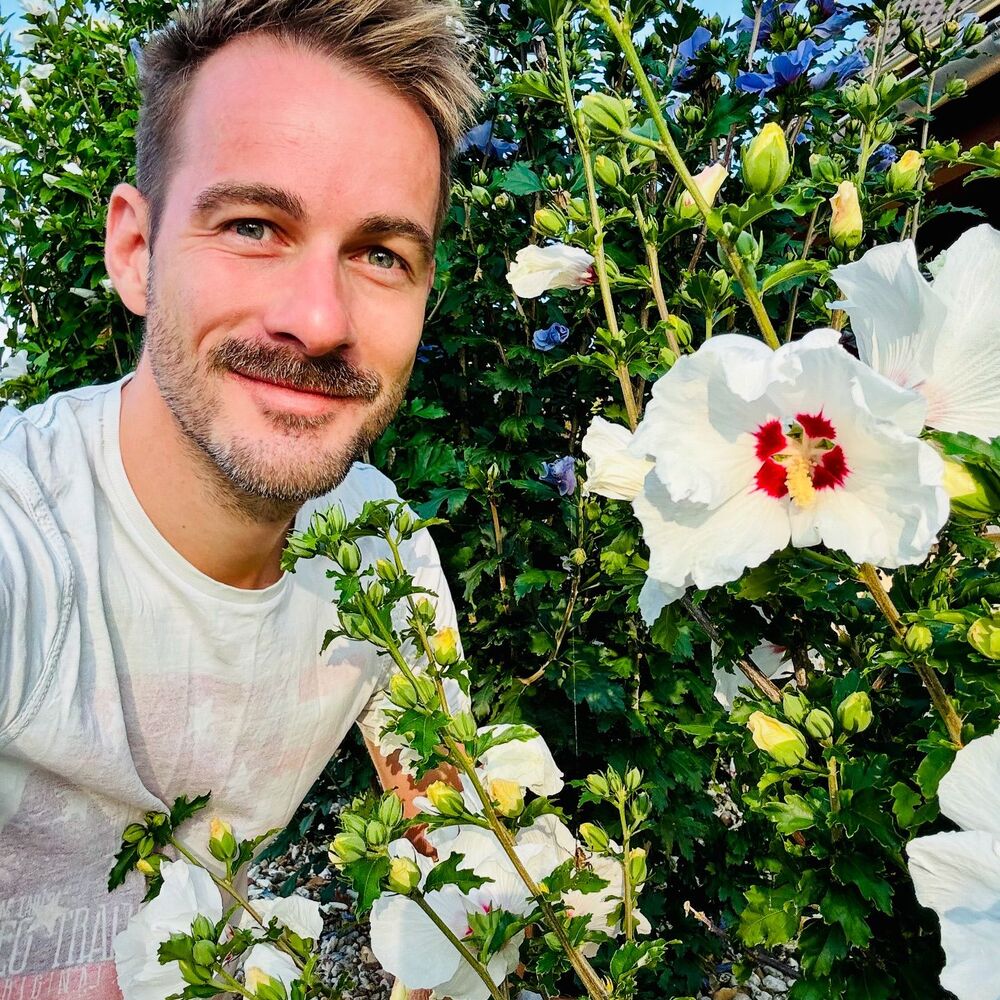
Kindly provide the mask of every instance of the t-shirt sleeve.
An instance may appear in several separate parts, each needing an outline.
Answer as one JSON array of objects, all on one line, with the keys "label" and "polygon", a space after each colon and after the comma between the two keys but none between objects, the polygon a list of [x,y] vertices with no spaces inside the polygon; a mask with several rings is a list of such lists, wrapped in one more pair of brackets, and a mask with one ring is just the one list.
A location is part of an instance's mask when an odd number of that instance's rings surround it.
[{"label": "t-shirt sleeve", "polygon": [[[408,570],[414,575],[415,584],[437,595],[436,600],[437,612],[436,625],[437,629],[451,628],[458,632],[457,614],[448,583],[441,566],[439,554],[429,532],[425,529],[415,534],[408,552],[403,558]],[[390,706],[385,692],[385,687],[396,668],[387,671],[378,689],[366,705],[356,722],[366,739],[372,744],[379,745],[381,731],[384,725],[384,710]],[[456,695],[459,705],[452,705],[452,710],[470,708],[469,699],[464,695]],[[391,742],[383,745],[384,753],[394,748]]]},{"label": "t-shirt sleeve", "polygon": [[[13,739],[34,714],[51,679],[68,624],[73,577],[70,561],[61,537],[40,497],[16,482],[9,468],[0,470],[0,747]],[[0,463],[6,460],[0,452]]]}]

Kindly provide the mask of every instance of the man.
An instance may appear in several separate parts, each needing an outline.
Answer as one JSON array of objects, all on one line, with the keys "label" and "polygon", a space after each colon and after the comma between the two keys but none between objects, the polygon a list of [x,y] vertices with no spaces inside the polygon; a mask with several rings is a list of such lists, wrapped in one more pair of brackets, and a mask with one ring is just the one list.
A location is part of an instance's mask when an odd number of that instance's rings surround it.
[{"label": "man", "polygon": [[[285,824],[354,722],[360,721],[382,780],[414,793],[378,749],[370,702],[385,680],[385,662],[361,644],[340,641],[318,653],[335,613],[324,565],[308,561],[291,577],[278,564],[289,530],[336,501],[353,514],[366,499],[394,495],[391,483],[369,466],[352,463],[385,427],[405,394],[433,278],[433,247],[447,202],[449,161],[476,93],[456,37],[452,0],[204,0],[149,42],[141,64],[143,106],[137,137],[137,187],[118,185],[108,206],[107,270],[126,307],[146,318],[144,344],[136,372],[119,383],[67,392],[25,412],[0,410],[0,1000],[59,997],[104,1000],[117,997],[110,945],[143,893],[138,877],[109,897],[106,878],[124,824],[183,795],[212,791],[211,814],[227,818],[242,837]],[[443,624],[454,616],[433,544],[424,532],[406,553],[422,584],[440,594]],[[203,850],[208,816],[189,830],[188,843]]]}]

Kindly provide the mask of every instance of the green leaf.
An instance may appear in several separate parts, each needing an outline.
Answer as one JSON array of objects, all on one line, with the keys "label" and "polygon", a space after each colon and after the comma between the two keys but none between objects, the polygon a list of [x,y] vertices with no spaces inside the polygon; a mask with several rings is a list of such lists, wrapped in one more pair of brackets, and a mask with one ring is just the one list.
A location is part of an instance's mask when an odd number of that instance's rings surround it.
[{"label": "green leaf", "polygon": [[904,782],[898,782],[890,788],[893,799],[893,812],[901,826],[906,829],[912,826],[917,808],[922,804],[923,800],[921,795]]},{"label": "green leaf", "polygon": [[872,938],[872,931],[864,917],[867,908],[859,893],[852,889],[835,885],[830,887],[820,904],[820,912],[828,923],[840,925],[848,943],[860,948],[866,948]]},{"label": "green leaf", "polygon": [[356,910],[359,915],[367,913],[373,903],[381,894],[381,883],[388,874],[391,862],[387,856],[382,855],[374,858],[363,858],[344,867],[344,874],[351,880],[358,895]]},{"label": "green leaf", "polygon": [[525,163],[519,162],[514,164],[505,176],[500,185],[501,189],[515,195],[525,195],[545,190],[543,183],[537,174]]},{"label": "green leaf", "polygon": [[889,915],[892,911],[892,885],[881,875],[884,870],[879,862],[862,854],[856,853],[837,857],[832,867],[833,874],[841,883],[854,885],[866,900],[873,903],[883,912]]},{"label": "green leaf", "polygon": [[788,263],[778,268],[765,277],[761,283],[761,292],[766,293],[775,290],[785,283],[799,277],[824,273],[830,268],[826,261],[797,260]]},{"label": "green leaf", "polygon": [[810,804],[803,796],[796,794],[790,794],[782,801],[769,802],[764,805],[762,810],[775,824],[779,832],[789,834],[811,828],[815,823],[815,815]]},{"label": "green leaf", "polygon": [[535,590],[542,590],[549,587],[558,588],[565,579],[565,574],[561,571],[556,571],[533,568],[524,571],[515,578],[513,586],[515,595],[518,599]]},{"label": "green leaf", "polygon": [[211,791],[189,800],[185,794],[176,799],[170,811],[170,826],[175,828],[206,807],[210,799]]},{"label": "green leaf", "polygon": [[936,796],[939,783],[942,777],[950,770],[955,757],[955,751],[944,747],[931,750],[918,767],[916,774],[917,783],[925,799],[931,799]]},{"label": "green leaf", "polygon": [[840,926],[828,926],[819,920],[813,920],[806,924],[799,937],[798,946],[802,970],[811,978],[819,979],[830,975],[836,962],[847,955],[848,949],[844,933]]},{"label": "green leaf", "polygon": [[438,890],[447,885],[457,886],[464,894],[494,880],[479,876],[471,869],[459,869],[459,865],[464,859],[464,855],[457,853],[451,855],[444,861],[436,865],[427,875],[422,891],[426,893]]},{"label": "green leaf", "polygon": [[774,888],[759,886],[753,887],[745,893],[748,905],[740,915],[739,936],[749,946],[761,945],[772,947],[792,941],[798,931],[802,911],[796,899],[796,887],[788,885]]}]

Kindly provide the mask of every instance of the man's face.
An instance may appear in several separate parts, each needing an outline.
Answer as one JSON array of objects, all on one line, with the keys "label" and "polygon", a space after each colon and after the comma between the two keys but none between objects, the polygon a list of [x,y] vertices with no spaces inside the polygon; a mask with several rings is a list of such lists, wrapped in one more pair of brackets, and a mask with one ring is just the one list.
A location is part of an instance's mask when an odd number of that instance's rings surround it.
[{"label": "man's face", "polygon": [[329,491],[343,478],[354,459],[386,426],[403,398],[420,335],[433,268],[432,234],[439,193],[440,150],[432,123],[415,105],[328,57],[264,37],[237,39],[213,55],[196,74],[178,131],[179,157],[170,177],[152,255],[144,350],[160,391],[186,434],[212,461],[238,493],[283,502],[298,502]]}]

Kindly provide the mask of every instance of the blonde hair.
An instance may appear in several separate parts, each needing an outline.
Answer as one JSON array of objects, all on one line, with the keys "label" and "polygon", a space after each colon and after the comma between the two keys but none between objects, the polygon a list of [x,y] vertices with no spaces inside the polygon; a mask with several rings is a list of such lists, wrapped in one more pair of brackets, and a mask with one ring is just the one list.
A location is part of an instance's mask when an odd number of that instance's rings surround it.
[{"label": "blonde hair", "polygon": [[263,33],[325,54],[412,100],[428,116],[437,133],[441,162],[441,180],[436,233],[448,212],[451,162],[480,96],[467,48],[462,44],[464,14],[457,0],[203,0],[177,13],[143,48],[140,61],[141,109],[136,134],[137,187],[151,205],[153,231],[161,213],[170,174],[179,154],[176,135],[192,80],[201,63],[235,37]]}]

